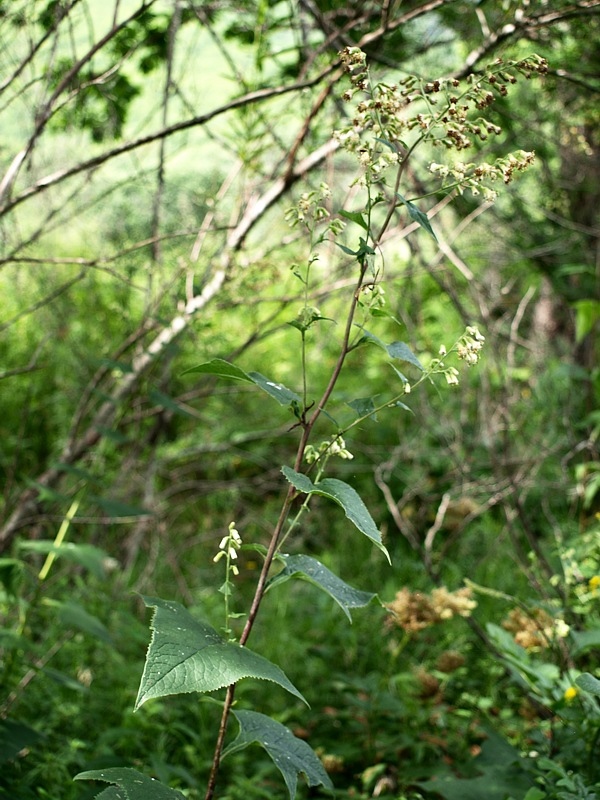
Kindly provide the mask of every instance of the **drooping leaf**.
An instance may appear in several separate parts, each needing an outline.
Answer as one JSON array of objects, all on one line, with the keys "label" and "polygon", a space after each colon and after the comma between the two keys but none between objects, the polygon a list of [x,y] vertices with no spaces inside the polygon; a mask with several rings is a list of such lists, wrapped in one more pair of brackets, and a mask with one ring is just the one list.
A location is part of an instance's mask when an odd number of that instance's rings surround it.
[{"label": "drooping leaf", "polygon": [[377,415],[374,413],[375,407],[374,397],[369,397],[365,398],[357,398],[346,403],[354,410],[358,418],[369,416],[373,421],[377,421]]},{"label": "drooping leaf", "polygon": [[54,553],[56,557],[64,558],[85,568],[97,577],[102,579],[105,573],[104,566],[108,557],[104,551],[92,545],[67,542],[57,545],[51,540],[39,540],[37,541],[20,541],[18,545],[19,549],[42,554]]},{"label": "drooping leaf", "polygon": [[94,429],[104,437],[118,444],[124,444],[129,443],[130,439],[119,431],[112,428],[108,428],[104,426],[96,425]]},{"label": "drooping leaf", "polygon": [[24,563],[20,560],[12,558],[0,558],[0,583],[7,595],[13,598],[17,596],[18,591],[24,571]]},{"label": "drooping leaf", "polygon": [[291,799],[295,798],[298,776],[301,772],[305,775],[309,786],[321,785],[328,790],[333,790],[333,785],[319,758],[306,742],[294,736],[290,730],[278,722],[262,714],[251,711],[232,711],[240,725],[240,731],[237,738],[224,750],[223,757],[239,751],[251,744],[258,743],[265,749],[283,776]]},{"label": "drooping leaf", "polygon": [[90,472],[80,467],[64,463],[65,462],[54,462],[52,465],[53,468],[66,473],[71,474],[88,482],[93,483],[97,483],[99,480],[98,476],[94,475]]},{"label": "drooping leaf", "polygon": [[88,494],[87,499],[100,507],[107,516],[113,518],[148,516],[152,516],[153,512],[142,507],[130,505],[111,498],[106,498]]},{"label": "drooping leaf", "polygon": [[578,686],[585,691],[596,696],[600,697],[600,680],[599,680],[589,673],[583,673],[575,681]]},{"label": "drooping leaf", "polygon": [[294,402],[301,404],[302,401],[299,395],[288,389],[280,383],[273,382],[258,372],[253,372],[248,375],[256,385],[284,406],[288,406]]},{"label": "drooping leaf", "polygon": [[220,377],[227,378],[252,383],[252,379],[240,368],[222,359],[216,358],[186,370],[182,374],[196,373],[211,374]]},{"label": "drooping leaf", "polygon": [[411,202],[406,200],[401,194],[397,193],[395,194],[407,208],[409,215],[413,221],[417,222],[422,228],[432,236],[436,242],[437,238],[426,214],[419,209],[418,207]]},{"label": "drooping leaf", "polygon": [[112,640],[109,632],[102,622],[95,616],[86,611],[81,605],[72,601],[62,602],[51,600],[47,604],[54,606],[58,609],[59,617],[63,625],[76,629],[88,634],[96,639],[100,639],[110,644]]},{"label": "drooping leaf", "polygon": [[149,699],[174,694],[194,692],[208,692],[226,687],[244,678],[252,678],[273,681],[306,703],[306,701],[281,669],[263,657],[244,647],[225,641],[211,626],[192,617],[186,609],[178,603],[155,598],[142,597],[147,607],[155,608],[151,624],[152,636],[135,705],[136,710]]},{"label": "drooping leaf", "polygon": [[21,751],[26,748],[30,748],[44,737],[26,724],[8,719],[0,719],[0,764],[15,759]]},{"label": "drooping leaf", "polygon": [[365,230],[368,231],[368,225],[363,216],[362,213],[358,212],[340,211],[339,215],[357,224]]},{"label": "drooping leaf", "polygon": [[156,389],[151,389],[149,393],[149,398],[153,403],[182,416],[195,418],[195,415],[171,397]]},{"label": "drooping leaf", "polygon": [[185,800],[184,795],[145,775],[132,768],[109,768],[101,770],[92,770],[79,773],[75,776],[74,780],[91,780],[102,781],[117,785],[118,790],[111,789],[103,791],[98,797],[104,800],[120,800],[124,798],[128,800]]},{"label": "drooping leaf", "polygon": [[316,559],[305,555],[281,555],[285,566],[281,572],[268,582],[268,589],[297,576],[318,587],[329,595],[342,609],[351,622],[350,609],[365,607],[377,596],[373,593],[358,590],[346,583]]},{"label": "drooping leaf", "polygon": [[358,494],[349,484],[334,478],[328,478],[315,484],[306,476],[284,465],[282,471],[287,480],[297,489],[304,494],[316,494],[329,498],[342,507],[348,519],[383,552],[391,564],[389,553],[382,542],[381,534],[362,500]]},{"label": "drooping leaf", "polygon": [[51,667],[45,666],[40,671],[52,681],[58,685],[71,691],[79,693],[84,693],[88,692],[88,687],[70,675],[60,670],[55,669]]}]

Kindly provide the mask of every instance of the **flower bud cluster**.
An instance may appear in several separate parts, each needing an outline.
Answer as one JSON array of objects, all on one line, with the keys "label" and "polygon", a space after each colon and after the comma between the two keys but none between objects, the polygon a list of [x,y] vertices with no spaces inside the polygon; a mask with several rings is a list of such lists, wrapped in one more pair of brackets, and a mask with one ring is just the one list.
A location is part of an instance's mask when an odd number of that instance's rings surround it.
[{"label": "flower bud cluster", "polygon": [[318,449],[309,444],[305,449],[304,456],[307,463],[311,464],[315,462],[324,455],[331,456],[336,456],[345,460],[350,460],[354,458],[353,454],[347,450],[345,441],[342,436],[338,436],[331,440],[322,441]]},{"label": "flower bud cluster", "polygon": [[520,150],[505,157],[498,158],[493,164],[484,162],[480,164],[457,162],[451,166],[434,162],[430,163],[429,170],[442,178],[442,185],[456,187],[461,194],[468,188],[475,196],[483,192],[484,200],[494,200],[498,193],[485,184],[485,182],[493,183],[500,179],[506,184],[511,182],[515,171],[522,172],[532,164],[535,158],[534,152]]},{"label": "flower bud cluster", "polygon": [[305,192],[301,196],[296,205],[288,209],[285,214],[285,218],[292,228],[301,222],[308,226],[315,222],[321,221],[329,216],[327,209],[321,204],[332,195],[329,187],[326,183],[322,182],[318,191]]}]

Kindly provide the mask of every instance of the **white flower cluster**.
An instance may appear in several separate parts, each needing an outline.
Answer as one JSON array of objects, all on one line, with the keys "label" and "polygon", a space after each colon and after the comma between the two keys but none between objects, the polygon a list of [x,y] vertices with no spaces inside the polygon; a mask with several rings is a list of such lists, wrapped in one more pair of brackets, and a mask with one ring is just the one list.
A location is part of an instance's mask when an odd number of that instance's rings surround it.
[{"label": "white flower cluster", "polygon": [[351,460],[355,456],[347,450],[343,437],[337,436],[331,441],[327,440],[320,443],[318,449],[308,444],[305,450],[304,457],[307,463],[311,464],[318,460],[324,454],[336,456],[346,460]]},{"label": "white flower cluster", "polygon": [[[228,534],[221,539],[219,546],[219,551],[213,559],[215,563],[225,556],[230,561],[237,559],[237,551],[241,548],[242,542],[239,532],[235,529],[235,522],[230,522]],[[236,565],[231,565],[230,569],[233,575],[238,575],[239,571]]]}]

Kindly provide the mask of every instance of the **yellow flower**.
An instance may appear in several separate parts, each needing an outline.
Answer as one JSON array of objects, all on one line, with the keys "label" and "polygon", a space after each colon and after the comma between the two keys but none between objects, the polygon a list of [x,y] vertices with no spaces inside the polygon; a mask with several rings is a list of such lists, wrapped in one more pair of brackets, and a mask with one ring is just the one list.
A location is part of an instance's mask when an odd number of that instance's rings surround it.
[{"label": "yellow flower", "polygon": [[600,575],[593,575],[589,580],[588,584],[591,591],[595,594],[600,586]]},{"label": "yellow flower", "polygon": [[564,699],[568,702],[572,701],[577,695],[578,691],[575,687],[571,686],[565,690],[564,695]]}]

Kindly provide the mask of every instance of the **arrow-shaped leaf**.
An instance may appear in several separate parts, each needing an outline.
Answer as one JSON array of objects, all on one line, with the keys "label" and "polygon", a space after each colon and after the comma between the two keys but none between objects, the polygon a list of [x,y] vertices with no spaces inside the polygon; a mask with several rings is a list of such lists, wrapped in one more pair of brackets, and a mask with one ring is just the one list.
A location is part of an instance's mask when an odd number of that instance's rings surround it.
[{"label": "arrow-shaped leaf", "polygon": [[412,220],[416,222],[433,237],[436,242],[437,238],[426,214],[418,209],[418,207],[411,202],[406,200],[401,194],[397,193],[395,194],[407,208],[409,214]]},{"label": "arrow-shaped leaf", "polygon": [[305,555],[281,555],[285,565],[281,572],[269,581],[268,588],[275,586],[297,576],[318,587],[328,594],[342,609],[351,622],[350,609],[366,606],[376,595],[371,593],[358,590],[346,583],[316,559]]},{"label": "arrow-shaped leaf", "polygon": [[306,476],[284,465],[282,471],[287,480],[297,489],[304,494],[316,494],[329,498],[342,507],[348,519],[383,552],[391,564],[388,551],[382,543],[381,534],[362,500],[358,494],[349,484],[334,478],[328,478],[315,484]]},{"label": "arrow-shaped leaf", "polygon": [[108,800],[185,800],[184,795],[145,775],[132,768],[106,768],[108,769],[85,771],[75,776],[75,780],[91,780],[102,781],[117,785],[119,789],[112,787],[102,792],[98,797]]},{"label": "arrow-shaped leaf", "polygon": [[263,657],[244,647],[225,641],[211,626],[192,617],[186,609],[178,603],[155,598],[142,597],[146,605],[155,609],[151,624],[152,635],[135,707],[136,711],[147,699],[174,694],[193,692],[208,692],[228,686],[244,678],[252,678],[273,681],[306,703],[306,701],[280,668]]},{"label": "arrow-shaped leaf", "polygon": [[333,790],[333,784],[318,757],[306,742],[294,736],[289,729],[278,722],[258,712],[238,710],[233,712],[240,725],[239,735],[224,751],[223,756],[236,752],[253,743],[258,743],[265,749],[283,776],[291,799],[295,797],[298,775],[302,772],[306,777],[309,786],[322,785],[325,789]]}]

